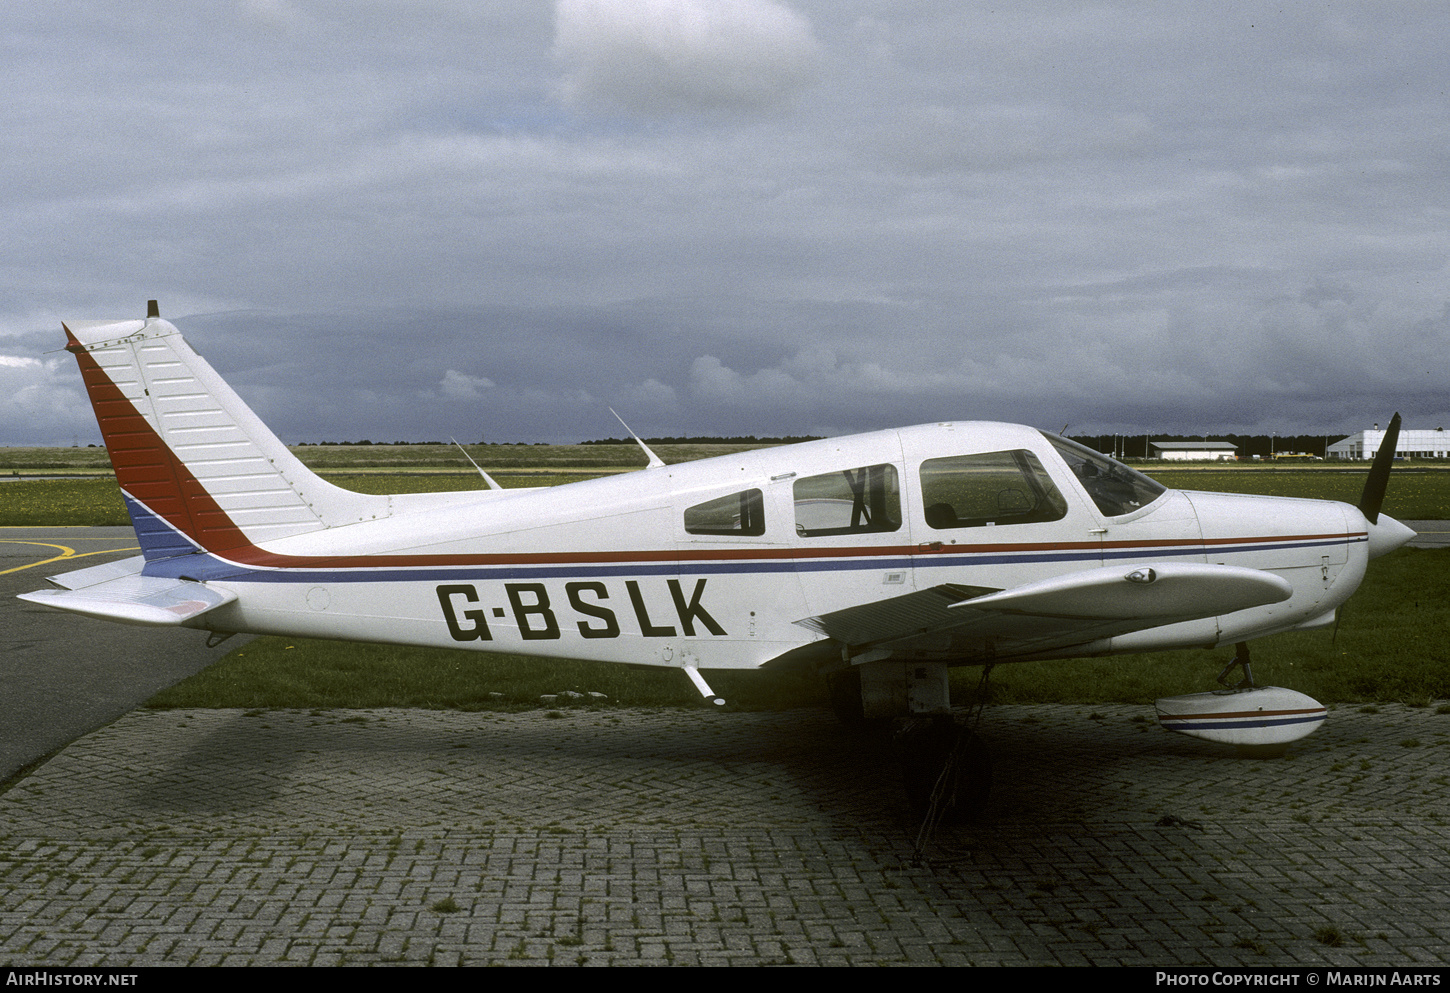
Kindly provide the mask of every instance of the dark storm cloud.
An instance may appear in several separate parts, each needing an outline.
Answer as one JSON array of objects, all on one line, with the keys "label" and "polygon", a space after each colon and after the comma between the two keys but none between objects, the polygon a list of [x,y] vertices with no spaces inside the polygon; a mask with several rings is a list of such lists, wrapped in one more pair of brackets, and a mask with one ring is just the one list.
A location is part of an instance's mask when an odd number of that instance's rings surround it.
[{"label": "dark storm cloud", "polygon": [[219,9],[165,3],[18,5],[6,27],[12,91],[4,108],[0,197],[7,233],[0,304],[0,444],[95,439],[69,356],[56,352],[60,319],[135,316],[151,297],[286,438],[571,440],[616,433],[610,404],[643,433],[825,433],[949,418],[999,418],[1086,431],[1355,430],[1402,407],[1410,424],[1450,421],[1442,355],[1450,288],[1442,16],[1431,6],[1122,4],[835,3],[763,0],[561,0],[557,3],[252,1]]}]

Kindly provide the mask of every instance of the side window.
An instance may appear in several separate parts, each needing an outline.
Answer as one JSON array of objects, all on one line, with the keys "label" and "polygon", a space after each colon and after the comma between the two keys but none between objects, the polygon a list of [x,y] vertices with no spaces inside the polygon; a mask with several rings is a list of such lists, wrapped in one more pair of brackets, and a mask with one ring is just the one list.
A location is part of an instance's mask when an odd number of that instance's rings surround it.
[{"label": "side window", "polygon": [[705,502],[688,508],[684,513],[684,526],[687,533],[705,535],[735,535],[756,536],[763,535],[765,530],[763,497],[760,489],[751,489]]},{"label": "side window", "polygon": [[922,462],[920,473],[923,504],[927,524],[936,530],[1053,521],[1066,516],[1067,504],[1034,454],[1025,449],[933,459]]},{"label": "side window", "polygon": [[793,491],[797,534],[803,536],[838,535],[877,532],[895,532],[901,525],[899,474],[893,465],[885,464],[844,470],[800,479],[794,483]]}]

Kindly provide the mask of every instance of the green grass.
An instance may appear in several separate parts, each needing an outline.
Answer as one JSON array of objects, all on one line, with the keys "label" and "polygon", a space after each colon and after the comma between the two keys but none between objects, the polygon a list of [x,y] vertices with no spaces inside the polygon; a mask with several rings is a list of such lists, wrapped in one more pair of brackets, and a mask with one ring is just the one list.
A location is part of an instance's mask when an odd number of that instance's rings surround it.
[{"label": "green grass", "polygon": [[118,486],[113,478],[72,480],[43,480],[0,483],[0,526],[101,526],[130,524]]},{"label": "green grass", "polygon": [[[372,708],[389,706],[471,710],[517,710],[540,707],[539,696],[567,691],[605,693],[608,706],[701,706],[701,699],[681,672],[668,669],[639,669],[602,663],[262,637],[232,653],[216,665],[150,700],[154,708]],[[1366,581],[1348,605],[1336,640],[1328,630],[1284,634],[1254,641],[1254,671],[1259,684],[1290,686],[1327,703],[1390,701],[1424,704],[1450,695],[1450,551],[1404,549],[1371,563]],[[1232,653],[1231,649],[1156,653],[1100,659],[1006,664],[992,672],[992,701],[1015,703],[1148,703],[1157,697],[1206,690]],[[812,676],[712,670],[707,676],[716,692],[740,709],[776,709],[824,704],[824,682]],[[980,670],[965,667],[953,673],[954,694],[959,703],[970,699]],[[589,706],[560,699],[548,706]]]},{"label": "green grass", "polygon": [[[1259,685],[1280,685],[1302,691],[1324,703],[1391,702],[1426,704],[1450,695],[1450,550],[1403,549],[1370,563],[1364,584],[1341,611],[1339,630],[1288,632],[1252,642],[1254,676]],[[1194,650],[1058,662],[1018,663],[999,667],[992,675],[992,699],[997,702],[1143,703],[1158,697],[1214,689],[1213,679],[1234,653],[1228,647],[1210,651]]]},{"label": "green grass", "polygon": [[[44,449],[30,448],[0,448],[0,473],[44,474],[55,478],[0,484],[0,526],[101,526],[130,524],[114,478],[67,479],[72,472],[110,472],[110,463],[103,448]],[[344,488],[371,494],[455,491],[487,488],[486,484],[455,447],[431,445],[307,446],[290,449],[307,465],[329,481]],[[469,445],[468,452],[504,488],[549,486],[643,468],[646,460],[637,446],[601,445],[581,446]],[[753,447],[744,445],[658,445],[657,452],[670,464],[741,451]]]},{"label": "green grass", "polygon": [[[1357,506],[1363,491],[1367,470],[1306,469],[1278,471],[1245,467],[1225,470],[1148,470],[1152,477],[1170,488],[1337,500]],[[1397,467],[1392,473],[1383,511],[1400,520],[1450,520],[1450,468],[1421,469]]]},{"label": "green grass", "polygon": [[[455,445],[397,445],[300,445],[288,447],[305,465],[317,472],[383,472],[454,471],[479,477]],[[470,457],[491,474],[520,470],[558,472],[582,471],[604,473],[645,467],[646,458],[637,445],[494,445],[464,445]],[[112,468],[105,448],[46,448],[0,447],[0,473],[62,473],[108,471]],[[682,443],[651,446],[669,464],[768,446],[757,444],[694,444]]]},{"label": "green grass", "polygon": [[[0,491],[0,526],[91,525],[123,525],[129,522],[113,479],[65,479],[67,473],[110,470],[103,448],[50,449],[0,448],[0,473],[47,473],[56,479],[4,484]],[[303,462],[339,486],[365,493],[396,493],[479,489],[486,485],[455,447],[430,445],[308,446],[292,448]],[[467,445],[472,457],[504,487],[545,486],[638,469],[645,459],[636,446],[581,446]],[[1359,501],[1367,468],[1346,469],[1329,464],[1286,471],[1247,465],[1228,468],[1160,469],[1156,463],[1143,468],[1165,485],[1176,488],[1341,500],[1353,504]],[[1450,466],[1428,467],[1417,465],[1398,468],[1392,477],[1383,511],[1401,520],[1450,520]],[[741,451],[749,446],[734,445],[657,445],[658,454],[671,464]]]},{"label": "green grass", "polygon": [[[558,660],[514,655],[265,637],[241,647],[210,668],[153,697],[146,706],[156,709],[189,708],[355,708],[404,707],[428,709],[516,711],[543,707],[654,706],[700,706],[701,697],[683,673],[675,669],[641,668],[578,660]],[[733,704],[746,709],[775,709],[825,702],[824,685],[816,678],[795,674],[711,672],[711,686]],[[605,694],[605,701],[558,699],[545,705],[540,696],[567,692]]]},{"label": "green grass", "polygon": [[54,473],[111,471],[111,464],[105,447],[92,445],[87,447],[49,448],[15,446],[11,447],[0,447],[0,474],[44,472]]},{"label": "green grass", "polygon": [[[324,478],[338,486],[361,493],[386,494],[480,490],[488,489],[487,485],[475,471],[469,474],[412,473],[400,474],[366,473],[325,473]],[[500,472],[491,476],[504,488],[553,486],[593,478],[598,474],[583,472],[564,474],[553,472]]]}]

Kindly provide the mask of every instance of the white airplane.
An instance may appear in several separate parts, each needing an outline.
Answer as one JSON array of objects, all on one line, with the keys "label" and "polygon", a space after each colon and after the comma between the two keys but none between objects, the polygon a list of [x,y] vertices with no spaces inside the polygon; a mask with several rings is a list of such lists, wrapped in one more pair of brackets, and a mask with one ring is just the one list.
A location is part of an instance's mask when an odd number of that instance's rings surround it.
[{"label": "white airplane", "polygon": [[[807,666],[831,678],[839,711],[870,717],[941,715],[949,709],[948,668],[1235,644],[1246,675],[1240,691],[1254,692],[1245,642],[1277,632],[1327,626],[1364,577],[1367,560],[1401,546],[1414,532],[1379,512],[1395,444],[1382,446],[1359,508],[1331,501],[1176,491],[1073,441],[1019,425],[975,421],[927,424],[668,465],[653,456],[644,471],[544,488],[378,496],[343,491],[304,467],[158,311],[153,300],[148,319],[65,324],[143,552],[134,558],[51,577],[57,588],[21,596],[34,603],[124,623],[516,653],[682,669],[706,699],[719,703],[700,670]],[[938,721],[914,739],[907,783],[923,801],[962,744]],[[1187,708],[1211,721],[1279,711],[1269,723],[1295,738],[1323,719],[1282,700],[1255,699]],[[970,771],[948,786],[947,803],[986,788]]]}]

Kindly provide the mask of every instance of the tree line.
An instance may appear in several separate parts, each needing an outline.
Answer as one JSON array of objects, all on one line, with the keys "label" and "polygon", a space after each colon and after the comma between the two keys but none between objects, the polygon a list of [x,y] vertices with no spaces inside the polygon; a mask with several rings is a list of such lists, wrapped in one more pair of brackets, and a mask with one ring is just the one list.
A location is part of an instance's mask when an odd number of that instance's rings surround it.
[{"label": "tree line", "polygon": [[[1237,456],[1266,458],[1273,454],[1296,453],[1325,457],[1327,446],[1341,440],[1341,435],[1193,435],[1165,434],[1101,435],[1069,435],[1072,439],[1094,450],[1131,459],[1150,457],[1148,442],[1219,441],[1235,445]],[[694,436],[656,436],[643,439],[647,445],[783,445],[822,440],[822,436],[723,436],[698,435]],[[410,441],[376,442],[366,439],[359,441],[298,442],[300,446],[316,445],[357,446],[436,446],[453,444],[445,441]],[[579,445],[633,445],[633,438],[610,438],[583,440]],[[470,444],[517,446],[544,445],[544,442],[488,442],[481,440]]]},{"label": "tree line", "polygon": [[1236,446],[1236,455],[1241,458],[1267,458],[1272,454],[1301,453],[1325,458],[1327,447],[1341,440],[1345,435],[1254,435],[1220,434],[1211,435],[1157,434],[1109,435],[1072,435],[1072,439],[1095,450],[1131,459],[1150,457],[1148,442],[1224,442]]}]

